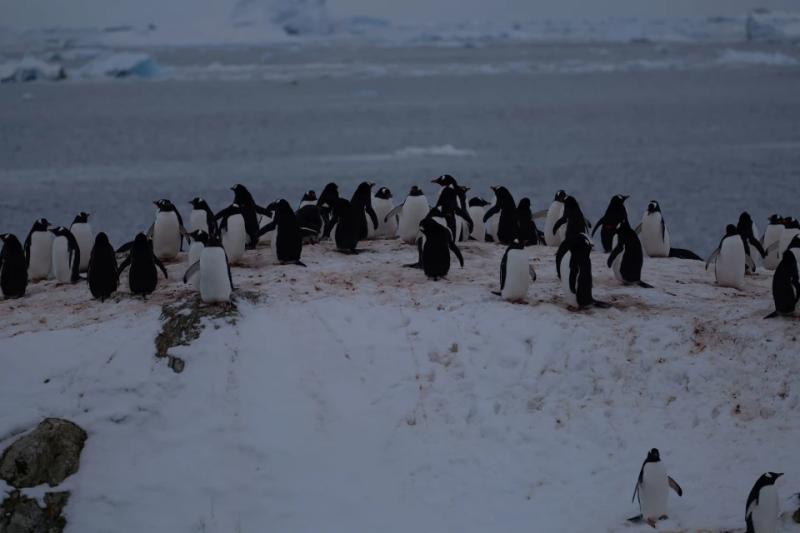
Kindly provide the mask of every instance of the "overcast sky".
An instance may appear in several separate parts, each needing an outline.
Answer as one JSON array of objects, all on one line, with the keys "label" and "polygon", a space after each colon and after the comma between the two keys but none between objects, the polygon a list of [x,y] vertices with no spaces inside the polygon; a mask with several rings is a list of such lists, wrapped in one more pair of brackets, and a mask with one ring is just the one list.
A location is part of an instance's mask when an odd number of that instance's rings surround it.
[{"label": "overcast sky", "polygon": [[[388,18],[396,22],[406,23],[477,20],[508,21],[543,17],[592,18],[608,16],[615,17],[643,17],[741,15],[758,6],[781,10],[800,10],[800,0],[328,0],[327,4],[332,15],[337,16],[365,15]],[[226,22],[236,0],[0,0],[0,25],[16,27],[61,26],[93,26],[125,23],[136,24],[164,21],[177,22],[187,17]],[[248,0],[256,2],[267,2],[271,0]]]}]

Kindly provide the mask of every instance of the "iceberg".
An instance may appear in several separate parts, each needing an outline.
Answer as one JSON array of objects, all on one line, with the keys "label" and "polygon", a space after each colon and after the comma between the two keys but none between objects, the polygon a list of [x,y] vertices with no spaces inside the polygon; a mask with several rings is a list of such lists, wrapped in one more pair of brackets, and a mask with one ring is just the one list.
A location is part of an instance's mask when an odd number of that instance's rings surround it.
[{"label": "iceberg", "polygon": [[125,78],[129,77],[148,78],[156,77],[160,72],[160,66],[148,55],[143,53],[125,52],[120,52],[104,55],[86,64],[78,70],[78,76],[85,78],[98,78],[102,77]]},{"label": "iceberg", "polygon": [[66,73],[64,69],[61,65],[47,62],[32,56],[26,56],[18,61],[11,61],[0,65],[0,83],[17,82],[28,82],[42,80],[58,81],[66,78]]}]

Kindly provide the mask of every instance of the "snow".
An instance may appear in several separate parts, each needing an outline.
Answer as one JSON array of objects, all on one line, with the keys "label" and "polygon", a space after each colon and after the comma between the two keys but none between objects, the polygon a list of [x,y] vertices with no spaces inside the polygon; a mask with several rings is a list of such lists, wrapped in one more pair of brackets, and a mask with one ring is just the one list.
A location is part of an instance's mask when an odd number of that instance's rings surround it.
[{"label": "snow", "polygon": [[718,59],[719,63],[727,65],[757,65],[780,66],[793,66],[798,65],[798,60],[786,54],[777,52],[763,52],[728,49],[721,53]]},{"label": "snow", "polygon": [[67,507],[68,531],[255,531],[267,524],[275,531],[634,531],[624,521],[638,511],[629,500],[640,465],[650,447],[659,447],[668,472],[685,488],[682,500],[671,495],[671,519],[663,524],[667,530],[741,528],[746,496],[757,476],[768,470],[787,472],[779,484],[782,500],[797,489],[800,466],[796,459],[799,360],[795,319],[761,320],[772,309],[769,275],[763,271],[747,279],[744,292],[716,287],[701,262],[647,259],[642,278],[657,287],[649,290],[619,286],[600,253],[593,254],[596,297],[614,303],[612,310],[568,311],[560,296],[552,248],[528,248],[538,275],[525,306],[507,303],[496,297],[502,246],[473,242],[461,244],[466,267],[452,269],[448,281],[428,282],[420,271],[399,266],[415,260],[415,249],[396,240],[363,242],[364,253],[353,257],[335,253],[330,242],[304,248],[305,268],[272,265],[268,250],[246,253],[244,266],[232,268],[236,288],[261,296],[254,304],[241,300],[236,320],[210,320],[198,341],[169,351],[187,362],[181,375],[153,356],[161,304],[188,300],[193,293],[178,281],[186,265],[182,259],[168,266],[170,279],[145,301],[124,295],[104,304],[90,300],[87,287],[36,283],[24,299],[0,302],[0,403],[15,408],[0,410],[0,447],[47,416],[70,418],[90,432],[79,472],[67,482],[74,492]]},{"label": "snow", "polygon": [[91,61],[79,69],[77,73],[79,77],[88,78],[98,78],[102,77],[123,78],[133,77],[144,78],[151,78],[158,77],[161,71],[157,63],[148,54],[131,52],[108,53]]}]

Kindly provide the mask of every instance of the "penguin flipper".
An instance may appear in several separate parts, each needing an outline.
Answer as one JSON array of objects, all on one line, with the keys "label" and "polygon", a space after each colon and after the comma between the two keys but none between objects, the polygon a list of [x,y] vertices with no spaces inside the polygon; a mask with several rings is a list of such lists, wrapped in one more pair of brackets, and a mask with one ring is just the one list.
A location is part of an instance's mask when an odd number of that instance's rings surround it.
[{"label": "penguin flipper", "polygon": [[119,265],[117,273],[118,276],[121,275],[124,270],[129,266],[131,262],[131,258],[130,255]]},{"label": "penguin flipper", "polygon": [[779,241],[774,242],[764,249],[766,255],[773,252],[777,250],[779,246]]},{"label": "penguin flipper", "polygon": [[[593,238],[598,228],[603,224],[605,220],[605,215],[598,220],[591,233],[591,235]],[[586,222],[591,228],[591,223],[590,225],[587,219]]]},{"label": "penguin flipper", "polygon": [[642,223],[639,223],[634,230],[636,234],[640,234],[641,232],[642,227]]},{"label": "penguin flipper", "polygon": [[505,283],[507,263],[508,249],[507,249],[503,256],[501,261],[500,274],[500,287],[501,291],[504,289]]},{"label": "penguin flipper", "polygon": [[753,259],[750,255],[746,255],[745,259],[747,267],[749,268],[751,272],[755,273],[756,269],[756,265],[754,260]]},{"label": "penguin flipper", "polygon": [[261,228],[259,230],[257,235],[260,237],[269,232],[275,230],[277,224],[276,223],[274,219],[273,221],[272,221]]},{"label": "penguin flipper", "polygon": [[451,239],[449,242],[449,246],[452,251],[456,256],[459,261],[461,267],[463,268],[464,264],[463,256],[453,240]]},{"label": "penguin flipper", "polygon": [[200,268],[200,263],[201,262],[197,261],[188,268],[183,277],[183,283],[186,284],[188,280],[198,273]]},{"label": "penguin flipper", "polygon": [[638,515],[633,517],[628,518],[627,521],[630,522],[635,523],[639,523],[643,521],[643,515],[641,514]]},{"label": "penguin flipper", "polygon": [[299,260],[297,260],[292,263],[295,265],[299,266],[304,267],[304,268],[308,266]]},{"label": "penguin flipper", "polygon": [[146,233],[146,236],[149,238],[147,239],[152,239],[154,230],[154,223],[152,223],[148,229]]},{"label": "penguin flipper", "polygon": [[[705,264],[705,270],[708,270],[708,268],[712,261],[718,256],[720,252],[720,248],[716,248],[711,254],[708,258]],[[672,250],[670,250],[670,257],[672,253]]]},{"label": "penguin flipper", "polygon": [[422,269],[423,268],[421,263],[417,262],[418,263],[408,264],[404,264],[403,267],[408,268]]},{"label": "penguin flipper", "polygon": [[370,218],[373,224],[373,229],[376,230],[378,229],[379,225],[378,219],[376,214],[374,210],[371,205],[367,205],[365,208],[367,214]]},{"label": "penguin flipper", "polygon": [[620,241],[615,248],[611,252],[608,258],[607,263],[607,267],[611,268],[615,259],[624,249],[624,245]]},{"label": "penguin flipper", "polygon": [[165,267],[158,257],[154,256],[153,254],[153,258],[156,265],[162,272],[164,275],[165,279],[168,279],[168,276],[167,271]]},{"label": "penguin flipper", "polygon": [[672,478],[668,476],[668,481],[670,488],[672,488],[676,493],[679,497],[682,497],[683,493],[682,489],[676,481]]},{"label": "penguin flipper", "polygon": [[695,253],[689,250],[685,249],[675,248],[670,249],[669,257],[683,259],[695,260],[702,261],[702,258]]},{"label": "penguin flipper", "polygon": [[393,217],[391,216],[399,215],[405,203],[405,202],[402,203],[396,206],[391,210],[389,212],[385,217],[384,219],[384,223],[388,222],[389,218]]},{"label": "penguin flipper", "polygon": [[640,280],[640,281],[637,282],[638,286],[642,288],[647,288],[647,289],[651,288],[655,288],[653,286],[647,283]]},{"label": "penguin flipper", "polygon": [[499,291],[491,291],[491,293],[497,296],[501,296],[503,294]]},{"label": "penguin flipper", "polygon": [[488,221],[489,218],[500,211],[500,205],[496,203],[496,204],[489,209],[484,215],[483,220],[484,223]]},{"label": "penguin flipper", "polygon": [[532,218],[535,219],[544,218],[547,216],[548,210],[541,210],[533,213],[532,214]]}]

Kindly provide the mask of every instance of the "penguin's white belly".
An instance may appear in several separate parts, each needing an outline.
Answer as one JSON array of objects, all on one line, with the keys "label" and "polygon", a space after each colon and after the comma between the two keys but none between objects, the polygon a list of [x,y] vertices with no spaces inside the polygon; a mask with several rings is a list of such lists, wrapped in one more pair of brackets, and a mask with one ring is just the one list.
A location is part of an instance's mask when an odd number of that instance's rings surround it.
[{"label": "penguin's white belly", "polygon": [[77,242],[80,255],[80,261],[79,272],[87,272],[94,237],[93,232],[90,224],[86,223],[77,223],[72,225],[70,229]]},{"label": "penguin's white belly", "polygon": [[780,512],[776,488],[773,485],[764,487],[760,490],[758,503],[751,504],[751,517],[755,533],[775,533],[777,530],[778,517]]},{"label": "penguin's white belly", "polygon": [[57,237],[53,240],[52,249],[52,272],[55,279],[61,283],[71,283],[71,272],[68,249],[68,242],[66,237]]},{"label": "penguin's white belly", "polygon": [[393,238],[397,232],[397,217],[392,217],[384,221],[387,215],[394,207],[389,199],[373,198],[372,205],[377,217],[379,226],[377,230],[372,230],[372,221],[367,215],[368,221],[368,226],[372,237],[377,238]]},{"label": "penguin's white belly", "polygon": [[219,247],[212,247],[204,250],[200,259],[200,291],[202,302],[211,303],[230,302],[231,288],[225,257],[225,253],[223,249]]},{"label": "penguin's white belly", "polygon": [[31,234],[30,255],[30,264],[28,270],[28,274],[31,281],[47,279],[51,271],[52,265],[53,233],[48,232],[37,232]]},{"label": "penguin's white belly", "polygon": [[670,239],[667,227],[662,230],[661,215],[657,213],[645,214],[642,223],[640,235],[640,240],[645,253],[650,257],[668,257],[670,252]]},{"label": "penguin's white belly", "polygon": [[621,274],[621,267],[624,255],[624,251],[617,255],[612,264],[612,268],[615,278],[622,283],[626,283],[626,281]]},{"label": "penguin's white belly", "polygon": [[481,242],[485,241],[485,232],[486,234],[485,226],[483,219],[485,212],[484,208],[481,206],[472,206],[468,208],[468,212],[473,222],[473,229],[470,235],[472,238]]},{"label": "penguin's white belly", "polygon": [[245,250],[246,236],[244,220],[242,214],[235,214],[227,218],[227,228],[222,237],[222,244],[224,249],[228,256],[228,260],[232,263],[237,263],[242,257]]},{"label": "penguin's white belly", "polygon": [[744,284],[745,264],[745,256],[744,245],[739,235],[725,238],[722,243],[719,254],[716,259],[715,267],[715,271],[717,283],[721,286],[742,289]]},{"label": "penguin's white belly", "polygon": [[795,236],[800,235],[800,229],[795,228],[791,228],[787,229],[785,227],[781,234],[779,241],[779,248],[782,255],[784,253]]},{"label": "penguin's white belly", "polygon": [[[259,239],[258,244],[269,245],[274,237],[275,231],[273,230],[262,235]],[[272,222],[272,217],[268,217],[264,215],[259,215],[259,228],[262,228]]]},{"label": "penguin's white belly", "polygon": [[401,211],[398,232],[402,241],[411,244],[415,243],[419,233],[419,227],[420,223],[425,217],[429,210],[427,199],[423,196],[409,196],[406,201]]},{"label": "penguin's white belly", "polygon": [[[190,267],[199,261],[202,255],[205,245],[201,242],[194,241],[191,245],[189,249],[188,254],[187,268]],[[187,281],[193,286],[197,289],[199,286],[198,282],[199,274],[195,274],[194,276]]]},{"label": "penguin's white belly", "polygon": [[524,250],[510,250],[507,256],[506,265],[506,273],[504,286],[501,292],[502,299],[512,301],[526,300],[530,282],[529,259]]},{"label": "penguin's white belly", "polygon": [[667,474],[661,462],[652,462],[644,464],[642,482],[639,486],[639,497],[641,513],[645,519],[653,519],[657,520],[661,517],[667,515],[668,494],[669,486]]},{"label": "penguin's white belly", "polygon": [[[275,230],[273,233],[270,244],[270,250],[272,254],[273,260],[275,263],[279,263],[280,261],[278,257],[278,238],[279,240],[278,230]],[[335,225],[334,230],[335,232]]]},{"label": "penguin's white belly", "polygon": [[764,268],[771,270],[775,269],[779,263],[781,258],[780,239],[782,233],[784,229],[783,225],[774,224],[767,227],[764,237],[763,247],[766,251],[771,246],[775,246],[772,250],[768,251],[763,261]]},{"label": "penguin's white belly", "polygon": [[565,300],[568,305],[574,307],[578,307],[577,298],[576,294],[571,291],[569,286],[570,266],[571,252],[566,252],[562,258],[560,263],[561,285]]},{"label": "penguin's white belly", "polygon": [[200,230],[204,231],[208,233],[208,226],[206,212],[202,210],[195,209],[191,211],[188,231],[192,232]]},{"label": "penguin's white belly", "polygon": [[485,229],[486,235],[489,235],[496,243],[498,239],[497,234],[500,216],[499,211],[487,219],[485,223]]},{"label": "penguin's white belly", "polygon": [[453,239],[458,242],[464,240],[465,235],[468,229],[468,226],[465,220],[461,216],[456,215],[455,219],[455,223],[456,233]]},{"label": "penguin's white belly", "polygon": [[566,231],[565,225],[559,228],[558,232],[554,234],[553,232],[553,228],[556,222],[563,216],[564,206],[562,202],[553,202],[549,208],[547,214],[544,227],[545,243],[549,246],[558,247],[565,237]]},{"label": "penguin's white belly", "polygon": [[174,212],[159,212],[156,217],[153,229],[153,249],[155,256],[161,260],[167,260],[175,258],[180,250],[181,239],[180,226],[177,216]]},{"label": "penguin's white belly", "polygon": [[305,201],[301,201],[300,205],[299,203],[299,208],[302,208],[306,206],[312,205],[316,205],[316,201],[313,201],[307,200]]}]

